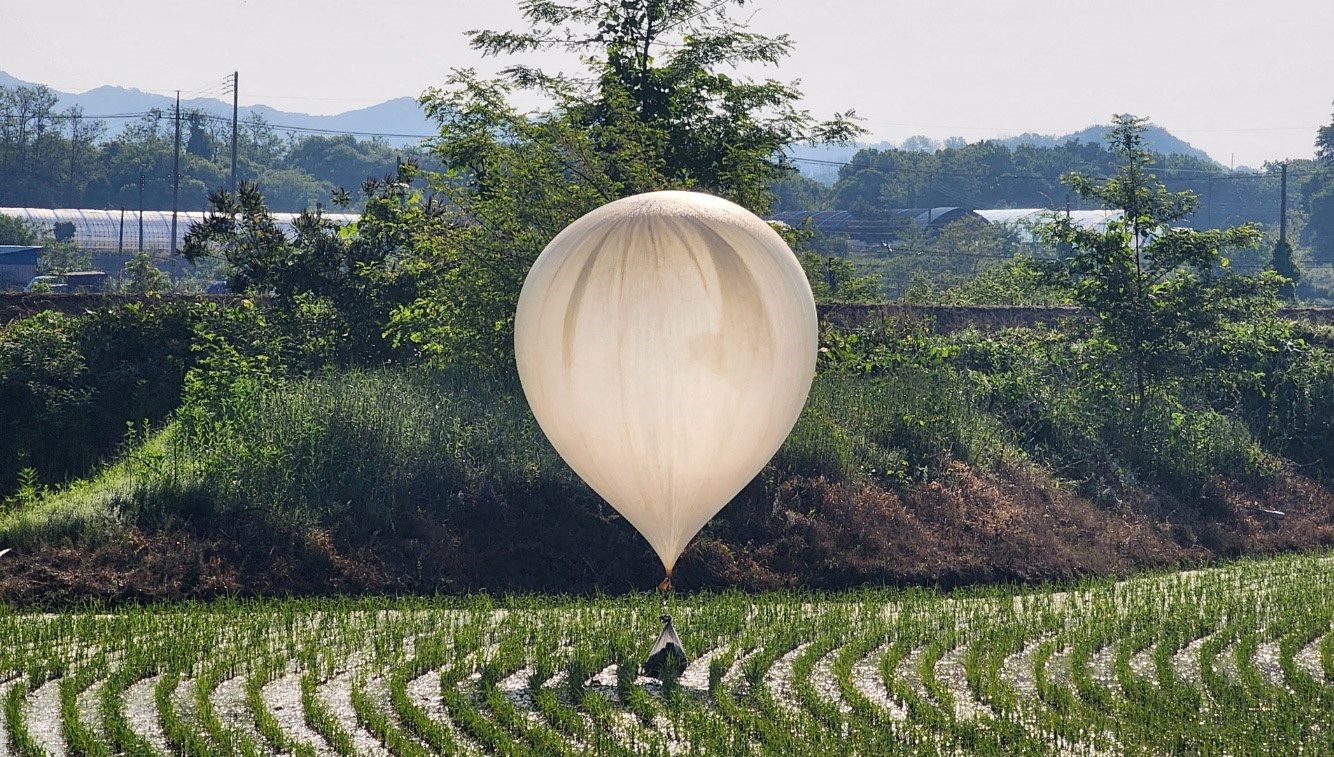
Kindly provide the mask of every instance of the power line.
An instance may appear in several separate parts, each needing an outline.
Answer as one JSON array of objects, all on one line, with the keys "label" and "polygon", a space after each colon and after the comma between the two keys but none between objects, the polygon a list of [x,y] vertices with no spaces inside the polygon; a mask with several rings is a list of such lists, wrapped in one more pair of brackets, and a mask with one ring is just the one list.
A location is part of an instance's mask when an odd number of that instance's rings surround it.
[{"label": "power line", "polygon": [[[439,135],[433,134],[421,134],[343,130],[298,126],[265,122],[265,126],[280,131],[303,132],[310,133],[355,136],[405,138],[428,139]],[[231,119],[206,113],[202,115],[205,119],[230,123]]]},{"label": "power line", "polygon": [[[847,166],[854,166],[889,172],[913,173],[934,176],[972,178],[988,178],[998,180],[1045,180],[1058,181],[1065,175],[1019,174],[996,174],[982,171],[974,172],[951,171],[911,166],[881,166],[869,161],[841,161],[813,158],[786,156],[789,161],[840,167]],[[1265,173],[1249,173],[1217,174],[1205,169],[1164,168],[1154,173],[1160,179],[1184,181],[1236,180],[1277,179],[1277,176]],[[1194,179],[1175,176],[1182,173],[1205,174]],[[1095,179],[1105,179],[1113,177],[1102,175],[1088,175]]]},{"label": "power line", "polygon": [[[153,110],[144,112],[103,114],[80,114],[54,113],[42,116],[42,120],[77,119],[85,119],[104,120],[128,118],[139,118],[154,114]],[[20,120],[20,116],[12,114],[0,114],[0,118],[12,120]],[[27,121],[38,120],[35,116],[28,116],[21,119]],[[165,111],[161,112],[165,115]]]}]

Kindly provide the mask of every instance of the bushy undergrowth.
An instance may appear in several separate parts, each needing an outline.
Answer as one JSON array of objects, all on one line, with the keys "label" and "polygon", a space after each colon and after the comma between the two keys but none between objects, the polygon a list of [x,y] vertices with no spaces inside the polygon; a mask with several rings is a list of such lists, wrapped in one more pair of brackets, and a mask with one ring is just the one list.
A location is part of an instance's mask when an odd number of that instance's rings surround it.
[{"label": "bushy undergrowth", "polygon": [[115,451],[126,435],[126,423],[163,420],[179,403],[182,379],[191,361],[191,335],[199,314],[192,307],[177,305],[150,307],[135,304],[77,317],[50,311],[0,327],[0,465],[0,498],[16,490],[21,471],[29,470],[38,483],[53,483],[84,474]]},{"label": "bushy undergrowth", "polygon": [[41,485],[59,484],[88,474],[123,450],[128,435],[140,434],[144,425],[159,426],[181,405],[186,379],[203,361],[214,358],[203,374],[215,373],[217,354],[224,348],[249,360],[250,369],[272,364],[276,373],[295,373],[348,362],[346,339],[326,303],[305,298],[282,310],[242,302],[229,304],[151,300],[108,307],[74,317],[50,310],[0,326],[0,493],[0,501],[16,492],[23,471]]},{"label": "bushy undergrowth", "polygon": [[[828,334],[806,411],[770,466],[706,530],[682,563],[706,584],[758,586],[824,585],[903,580],[952,583],[1068,577],[1199,558],[1212,549],[1227,553],[1328,541],[1330,525],[1322,480],[1330,465],[1331,383],[1334,363],[1327,350],[1305,344],[1237,390],[1185,381],[1162,386],[1137,406],[1121,398],[1104,353],[1074,332],[1031,330],[938,335],[914,326]],[[49,485],[27,472],[0,506],[0,546],[97,545],[124,526],[146,537],[183,532],[236,544],[235,549],[315,559],[321,567],[284,570],[333,570],[326,553],[353,554],[398,588],[563,588],[589,578],[601,589],[597,565],[642,564],[645,568],[616,582],[652,581],[653,560],[632,530],[561,462],[536,426],[513,376],[443,371],[418,367],[348,368],[315,305],[302,319],[311,338],[249,306],[206,312],[188,330],[189,353],[178,383],[182,406],[135,425],[118,458],[71,485]],[[1290,502],[1293,513],[1278,534],[1237,519],[1239,511],[1276,493]],[[166,399],[140,396],[170,391],[155,382],[124,387],[126,406]],[[43,339],[61,333],[45,323]]]},{"label": "bushy undergrowth", "polygon": [[[406,520],[421,516],[447,520],[460,496],[478,494],[514,502],[578,501],[598,510],[597,497],[567,468],[543,437],[513,380],[417,369],[350,370],[286,380],[217,372],[190,380],[206,383],[163,432],[153,434],[97,479],[108,489],[111,507],[140,523],[159,524],[176,519],[301,528],[320,527],[394,531]],[[986,467],[1012,451],[1005,428],[975,405],[969,387],[945,369],[907,371],[873,378],[828,373],[816,379],[805,413],[771,466],[779,475],[900,485],[927,478],[950,458]],[[92,484],[84,484],[49,498],[73,505]]]},{"label": "bushy undergrowth", "polygon": [[896,486],[927,478],[946,460],[957,459],[986,468],[1014,451],[1011,434],[979,404],[974,388],[950,368],[906,366],[879,376],[851,375],[834,371],[825,372],[814,383],[803,414],[774,461],[774,467],[782,473],[844,481],[873,480]]},{"label": "bushy undergrowth", "polygon": [[[241,516],[291,525],[345,525],[361,529],[393,529],[406,514],[446,517],[458,492],[489,488],[501,496],[556,496],[581,485],[545,442],[513,382],[426,371],[353,369],[280,383],[256,392],[250,402],[215,415],[187,405],[164,452],[165,471],[184,472],[193,482],[177,492],[203,515]],[[173,498],[161,502],[143,501],[139,516],[164,519],[177,514]]]},{"label": "bushy undergrowth", "polygon": [[[1146,482],[1187,501],[1196,500],[1212,477],[1222,476],[1261,486],[1281,468],[1286,441],[1299,435],[1299,424],[1326,426],[1334,422],[1334,414],[1317,412],[1301,419],[1265,411],[1268,434],[1258,437],[1240,414],[1228,413],[1228,407],[1186,382],[1153,392],[1138,405],[1124,395],[1099,347],[1056,332],[1018,330],[991,335],[969,332],[951,337],[959,347],[958,368],[977,384],[989,410],[999,416],[1028,456],[1050,468],[1056,476],[1079,482],[1088,493],[1129,483]],[[1331,449],[1310,451],[1329,460]],[[1334,367],[1334,360],[1322,352],[1319,358]]]}]

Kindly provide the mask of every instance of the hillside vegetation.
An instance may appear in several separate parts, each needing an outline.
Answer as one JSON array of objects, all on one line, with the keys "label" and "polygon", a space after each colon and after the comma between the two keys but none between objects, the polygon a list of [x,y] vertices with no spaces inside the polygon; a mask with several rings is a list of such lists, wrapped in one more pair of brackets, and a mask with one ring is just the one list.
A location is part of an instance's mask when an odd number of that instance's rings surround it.
[{"label": "hillside vegetation", "polygon": [[[300,364],[285,330],[306,334],[309,351],[321,343],[296,323],[278,326],[262,308],[179,303],[144,309],[132,320],[115,311],[68,319],[39,318],[10,325],[2,354],[23,354],[20,347],[115,329],[190,333],[173,361],[148,353],[108,368],[72,349],[59,362],[86,366],[71,385],[9,369],[9,391],[50,402],[31,416],[10,416],[14,429],[40,419],[48,435],[10,436],[31,448],[102,450],[103,465],[76,458],[43,474],[55,479],[87,469],[88,479],[45,485],[34,468],[17,471],[0,525],[0,543],[15,548],[2,581],[11,598],[112,597],[271,591],[460,590],[618,591],[652,584],[654,560],[638,535],[573,474],[542,437],[513,378],[434,368],[340,368],[317,355]],[[1204,560],[1246,552],[1309,548],[1334,542],[1328,485],[1334,365],[1326,351],[1293,340],[1270,386],[1207,403],[1202,390],[1153,398],[1133,433],[1124,414],[1080,378],[1082,347],[1053,329],[944,334],[907,330],[827,331],[821,369],[805,412],[774,462],[695,540],[678,573],[682,586],[840,586],[887,582],[960,583],[1064,579]],[[123,428],[137,406],[106,402],[106,392],[185,396],[185,403],[123,437],[101,429]]]}]

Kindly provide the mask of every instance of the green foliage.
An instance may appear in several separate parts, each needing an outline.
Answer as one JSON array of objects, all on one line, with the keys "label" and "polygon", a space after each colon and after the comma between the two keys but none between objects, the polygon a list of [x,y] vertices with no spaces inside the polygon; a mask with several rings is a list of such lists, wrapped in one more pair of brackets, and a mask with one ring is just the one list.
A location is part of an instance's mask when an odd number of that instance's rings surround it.
[{"label": "green foliage", "polygon": [[319,300],[297,298],[289,309],[261,308],[246,300],[229,306],[206,303],[130,303],[71,317],[51,310],[0,326],[0,432],[0,499],[15,489],[21,469],[36,469],[40,483],[55,484],[85,474],[114,454],[125,442],[127,424],[160,424],[177,408],[185,394],[197,403],[221,405],[235,383],[253,382],[257,376],[274,378],[308,372],[341,360],[348,350],[337,321]]},{"label": "green foliage", "polygon": [[91,252],[79,248],[67,241],[47,241],[39,254],[37,267],[40,274],[48,275],[64,273],[74,271],[89,270],[92,266],[92,257]]},{"label": "green foliage", "polygon": [[[838,180],[822,194],[810,186],[805,191],[781,190],[792,202],[783,209],[798,210],[831,209],[850,210],[866,221],[892,222],[894,209],[940,207],[993,208],[1011,207],[1061,209],[1068,201],[1074,209],[1097,208],[1064,187],[1059,177],[1071,172],[1101,176],[1114,175],[1122,160],[1098,141],[1071,141],[1057,145],[1008,145],[990,140],[923,151],[907,149],[862,149],[838,170]],[[1158,177],[1174,190],[1198,188],[1203,177],[1242,179],[1210,182],[1210,192],[1190,218],[1191,226],[1220,227],[1247,221],[1277,222],[1277,206],[1271,201],[1280,188],[1278,164],[1270,164],[1254,177],[1233,172],[1206,158],[1176,154],[1158,154]]]},{"label": "green foliage", "polygon": [[126,292],[139,294],[160,293],[170,288],[171,282],[169,277],[155,264],[151,255],[145,252],[137,252],[126,262],[120,282],[121,288]]},{"label": "green foliage", "polygon": [[[350,372],[280,383],[261,355],[243,355],[230,345],[209,345],[208,354],[188,379],[187,401],[168,453],[169,464],[162,477],[149,476],[144,485],[161,489],[160,497],[144,501],[137,516],[154,520],[180,514],[176,507],[203,508],[207,517],[230,519],[243,513],[250,526],[343,527],[358,531],[395,528],[421,510],[443,519],[450,504],[437,495],[485,487],[523,500],[547,488],[586,492],[544,442],[514,386],[478,378],[389,371]],[[200,503],[177,501],[173,481],[184,470],[195,479],[188,488],[204,494]]]},{"label": "green foliage", "polygon": [[1306,202],[1310,217],[1307,229],[1317,262],[1323,263],[1334,262],[1334,167],[1327,168],[1311,183],[1314,188]]},{"label": "green foliage", "polygon": [[[976,291],[976,296],[1018,300],[1014,302],[979,302],[975,304],[1026,304],[1029,300],[1069,299],[1060,292],[1064,284],[1060,277],[1052,278],[1049,261],[1057,255],[1057,250],[1019,229],[1006,225],[986,224],[975,218],[962,218],[931,232],[915,223],[882,226],[895,230],[878,237],[880,244],[870,245],[843,238],[813,235],[802,244],[824,255],[847,259],[860,276],[877,276],[883,287],[877,299],[899,299],[916,304],[965,304],[970,294],[956,291],[981,278],[986,279]],[[1029,258],[1034,261],[1014,271],[1014,280],[1006,283],[1004,268]],[[1027,277],[1036,289],[1030,292],[1019,288]]]},{"label": "green foliage", "polygon": [[[1264,384],[1286,374],[1260,350],[1259,362],[1243,370],[1231,352],[1258,353],[1239,338],[1221,341],[1216,353],[1201,345],[1201,375],[1236,374],[1226,385],[1205,381],[1154,393],[1139,411],[1125,399],[1107,364],[1116,360],[1102,341],[1072,338],[1070,333],[1022,330],[938,336],[916,328],[853,332],[826,331],[820,358],[824,375],[864,375],[862,381],[837,385],[837,394],[824,396],[819,382],[783,454],[792,455],[799,470],[847,479],[849,471],[873,469],[874,447],[858,447],[863,438],[903,460],[913,476],[938,477],[952,458],[983,467],[1025,458],[1049,468],[1057,477],[1073,480],[1094,496],[1144,480],[1188,501],[1197,501],[1211,476],[1224,476],[1260,488],[1277,473],[1278,455],[1292,454],[1275,441],[1311,439],[1302,449],[1306,459],[1329,460],[1328,438],[1320,435],[1334,419],[1315,395],[1303,398],[1263,390]],[[1289,402],[1311,402],[1305,428],[1294,428]],[[831,405],[847,409],[825,424],[822,414]],[[1283,409],[1262,403],[1275,396],[1285,396]],[[882,452],[879,470],[895,470]]]},{"label": "green foliage", "polygon": [[1202,231],[1172,226],[1193,211],[1197,197],[1191,192],[1170,192],[1149,173],[1154,157],[1142,147],[1144,119],[1118,115],[1108,141],[1123,163],[1117,175],[1101,181],[1075,172],[1066,179],[1077,194],[1122,212],[1122,217],[1108,223],[1106,230],[1085,229],[1059,216],[1042,230],[1049,240],[1072,250],[1066,259],[1073,282],[1073,300],[1096,315],[1096,337],[1129,377],[1130,391],[1137,406],[1146,403],[1150,389],[1161,381],[1185,374],[1192,348],[1200,337],[1226,329],[1229,323],[1245,319],[1273,317],[1278,280],[1270,276],[1245,277],[1227,273],[1226,249],[1253,245],[1259,240],[1258,228],[1249,225],[1227,229]]},{"label": "green foliage", "polygon": [[906,302],[916,304],[1018,306],[1058,306],[1071,304],[1071,288],[1068,273],[1059,261],[1037,259],[1029,257],[1017,257],[1011,261],[988,267],[963,283],[955,286],[941,287],[931,278],[920,274],[913,279],[902,299]]},{"label": "green foliage", "polygon": [[1291,244],[1285,239],[1280,239],[1274,246],[1271,263],[1273,271],[1286,280],[1279,288],[1277,295],[1287,300],[1296,300],[1296,288],[1301,279],[1301,272],[1296,264]]},{"label": "green foliage", "polygon": [[804,270],[817,303],[873,303],[883,301],[881,279],[875,275],[861,275],[852,261],[840,256],[825,256],[813,251],[798,252],[798,259]]},{"label": "green foliage", "polygon": [[[144,176],[143,201],[147,208],[171,208],[175,122],[172,113],[155,109],[109,138],[105,122],[83,116],[77,107],[58,111],[56,94],[45,87],[0,87],[0,207],[135,208],[139,203],[140,175]],[[391,173],[398,159],[423,159],[418,147],[394,148],[378,140],[359,140],[349,136],[282,135],[255,112],[243,119],[238,137],[238,172],[241,179],[262,182],[270,204],[284,211],[300,211],[326,200],[337,187],[355,190],[366,178]],[[208,190],[229,184],[231,127],[198,111],[185,110],[183,116],[180,195],[181,207],[196,208],[205,202]]]},{"label": "green foliage", "polygon": [[23,219],[6,215],[0,215],[0,245],[36,245],[41,237],[40,230]]},{"label": "green foliage", "polygon": [[[793,171],[781,153],[786,146],[801,141],[843,141],[859,132],[844,115],[820,124],[796,106],[801,96],[795,86],[771,80],[753,81],[730,73],[746,65],[775,66],[790,54],[793,45],[788,35],[767,36],[750,31],[744,22],[734,19],[731,6],[744,6],[744,0],[706,3],[701,0],[583,0],[569,5],[544,2],[519,3],[529,30],[515,32],[473,31],[472,46],[486,57],[555,50],[582,55],[586,67],[582,77],[555,76],[520,63],[506,70],[506,78],[515,85],[540,91],[555,101],[557,111],[566,111],[569,127],[589,131],[589,148],[604,159],[600,172],[613,183],[603,188],[622,195],[654,189],[698,187],[726,197],[760,212],[768,208],[772,181]],[[428,108],[438,110],[439,92],[425,96]],[[605,159],[613,155],[633,161],[622,165]]]},{"label": "green foliage", "polygon": [[323,328],[325,334],[343,334],[344,362],[378,361],[395,353],[383,334],[392,312],[418,292],[414,267],[404,260],[404,251],[430,244],[441,232],[444,223],[439,205],[425,201],[409,184],[417,172],[413,163],[400,164],[397,176],[383,181],[369,180],[364,184],[365,210],[357,222],[340,227],[317,211],[303,212],[294,223],[295,237],[289,238],[274,222],[257,184],[242,183],[235,195],[221,190],[210,195],[212,208],[205,221],[190,228],[181,253],[193,262],[215,256],[225,260],[231,272],[229,283],[232,291],[276,296],[278,307],[294,314],[300,323],[318,307],[329,321]]},{"label": "green foliage", "polygon": [[[573,219],[610,200],[645,191],[675,188],[709,191],[761,212],[769,206],[773,181],[793,171],[781,150],[793,141],[846,139],[857,131],[844,115],[819,124],[796,104],[800,94],[794,86],[770,80],[756,82],[736,74],[734,68],[777,63],[790,52],[790,39],[755,34],[731,16],[732,2],[705,4],[696,0],[586,0],[570,5],[543,2],[519,4],[529,30],[515,32],[473,31],[472,47],[488,57],[552,50],[579,53],[585,66],[579,76],[553,75],[521,63],[508,67],[499,80],[482,80],[469,70],[457,72],[446,87],[427,91],[421,102],[439,123],[440,133],[431,143],[434,155],[451,170],[432,182],[454,215],[432,239],[422,239],[407,265],[424,278],[422,295],[396,309],[388,329],[398,344],[412,344],[442,363],[509,364],[513,308],[525,273],[544,246]],[[553,105],[543,112],[525,113],[510,102],[518,91],[533,92]]]},{"label": "green foliage", "polygon": [[52,228],[52,235],[55,241],[59,243],[68,243],[73,240],[75,233],[75,227],[73,222],[64,221],[55,223]]},{"label": "green foliage", "polygon": [[1242,407],[1246,421],[1268,448],[1304,467],[1309,467],[1327,476],[1334,471],[1334,357],[1328,350],[1313,348],[1298,342],[1277,355],[1272,369],[1262,386],[1247,394]]},{"label": "green foliage", "polygon": [[1320,127],[1317,133],[1316,148],[1317,159],[1328,164],[1334,164],[1334,118],[1332,118],[1331,123]]}]

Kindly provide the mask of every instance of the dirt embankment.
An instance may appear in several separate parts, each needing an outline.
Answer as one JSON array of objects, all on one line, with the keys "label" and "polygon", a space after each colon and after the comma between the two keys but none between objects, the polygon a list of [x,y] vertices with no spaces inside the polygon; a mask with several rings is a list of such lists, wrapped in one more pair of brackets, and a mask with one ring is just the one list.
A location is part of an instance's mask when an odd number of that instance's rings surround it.
[{"label": "dirt embankment", "polygon": [[[1318,481],[1283,473],[1261,491],[1244,490],[1219,479],[1199,502],[1183,502],[1143,489],[1118,491],[1097,502],[1030,468],[986,472],[955,462],[943,479],[900,489],[796,477],[752,483],[702,531],[679,562],[674,580],[681,589],[843,588],[870,585],[930,585],[946,587],[1003,582],[1032,584],[1094,576],[1123,576],[1143,569],[1185,566],[1231,557],[1328,548],[1334,544],[1334,494]],[[148,533],[132,528],[98,546],[55,546],[0,555],[0,603],[58,606],[93,600],[115,602],[242,595],[299,595],[493,592],[593,594],[648,590],[661,579],[659,562],[633,528],[609,509],[566,501],[518,502],[487,489],[441,494],[450,507],[398,523],[393,532],[317,531],[291,534],[233,522],[210,528],[165,527]]]}]

